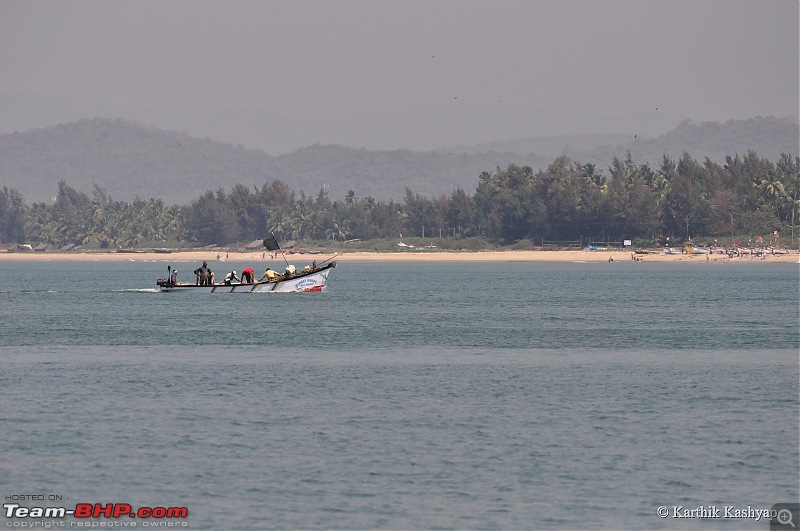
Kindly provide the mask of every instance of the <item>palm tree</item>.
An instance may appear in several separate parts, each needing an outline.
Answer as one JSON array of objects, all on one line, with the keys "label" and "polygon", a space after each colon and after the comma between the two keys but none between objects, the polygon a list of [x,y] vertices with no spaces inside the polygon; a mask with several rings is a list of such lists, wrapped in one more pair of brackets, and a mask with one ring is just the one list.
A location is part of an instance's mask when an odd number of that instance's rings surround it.
[{"label": "palm tree", "polygon": [[782,182],[773,175],[770,175],[766,178],[760,180],[757,187],[760,195],[766,206],[775,213],[779,221],[782,221],[782,206],[788,203],[785,199],[787,196],[785,188]]},{"label": "palm tree", "polygon": [[760,180],[758,187],[760,194],[768,200],[770,200],[778,198],[785,194],[785,189],[782,182],[774,176],[768,176],[768,178]]}]

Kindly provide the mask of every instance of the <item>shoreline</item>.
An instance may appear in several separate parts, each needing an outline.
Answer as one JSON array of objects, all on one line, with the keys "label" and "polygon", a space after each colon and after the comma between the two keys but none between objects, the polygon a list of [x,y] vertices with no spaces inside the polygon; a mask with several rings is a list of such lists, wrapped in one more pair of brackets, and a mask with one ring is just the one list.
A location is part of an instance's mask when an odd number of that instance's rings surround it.
[{"label": "shoreline", "polygon": [[[800,263],[800,253],[778,254],[765,254],[761,257],[747,256],[729,258],[722,254],[683,254],[667,255],[662,252],[640,255],[625,250],[598,251],[580,250],[561,251],[406,251],[392,252],[356,251],[343,253],[333,258],[338,262],[555,262],[608,262],[611,257],[614,262],[633,262],[634,255],[640,262],[705,262],[728,263],[745,262]],[[210,250],[182,250],[168,253],[144,252],[42,252],[30,251],[0,252],[0,261],[114,261],[201,262],[205,260],[211,262],[240,261],[277,262],[284,263],[280,253],[274,258],[268,253],[250,251],[238,252],[221,252]],[[286,260],[300,267],[313,261],[322,262],[331,257],[334,253],[286,253]]]}]

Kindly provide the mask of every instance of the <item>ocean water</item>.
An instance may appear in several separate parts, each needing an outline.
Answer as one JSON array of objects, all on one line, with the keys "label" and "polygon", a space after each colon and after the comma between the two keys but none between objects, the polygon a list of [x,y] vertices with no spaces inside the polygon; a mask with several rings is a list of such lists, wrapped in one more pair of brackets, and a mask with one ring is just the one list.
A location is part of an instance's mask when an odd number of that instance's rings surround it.
[{"label": "ocean water", "polygon": [[[224,294],[199,296],[155,291],[155,279],[165,276],[167,262],[0,262],[0,456],[0,492],[8,503],[30,493],[60,501],[23,501],[22,505],[129,504],[133,507],[187,507],[189,516],[179,522],[198,529],[419,528],[610,529],[769,529],[769,523],[751,518],[673,518],[674,506],[765,509],[798,499],[800,292],[798,264],[516,263],[342,263],[332,272],[327,292],[314,294]],[[267,264],[211,264],[217,271]],[[185,276],[196,264],[171,262]],[[12,517],[0,520],[6,528],[29,520]],[[117,524],[148,521],[121,518],[108,521]],[[656,514],[661,505],[669,508],[667,519]]]}]

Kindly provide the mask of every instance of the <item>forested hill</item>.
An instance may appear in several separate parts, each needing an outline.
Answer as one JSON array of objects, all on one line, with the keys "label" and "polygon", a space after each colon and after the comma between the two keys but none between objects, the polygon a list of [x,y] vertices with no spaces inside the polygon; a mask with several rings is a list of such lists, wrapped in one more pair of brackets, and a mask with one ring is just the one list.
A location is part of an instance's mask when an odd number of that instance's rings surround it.
[{"label": "forested hill", "polygon": [[238,183],[252,187],[279,179],[295,190],[314,196],[326,185],[332,198],[342,198],[351,188],[361,197],[373,196],[378,199],[402,199],[406,186],[423,196],[449,193],[457,187],[473,190],[482,171],[514,163],[530,163],[527,158],[514,154],[484,153],[467,155],[400,150],[390,151],[371,151],[332,145],[316,145],[276,157],[263,152],[212,140],[195,138],[183,133],[160,130],[121,120],[92,119],[24,132],[0,135],[0,185],[16,188],[28,202],[48,201],[56,194],[58,181],[64,180],[75,189],[90,192],[94,183],[104,188],[113,199],[130,201],[134,198],[160,198],[169,204],[188,204],[206,190],[227,189]]},{"label": "forested hill", "polygon": [[800,148],[800,129],[797,121],[788,118],[758,117],[747,120],[729,120],[724,123],[710,122],[695,124],[686,119],[674,129],[655,139],[643,139],[636,136],[623,146],[610,147],[606,146],[583,152],[577,155],[582,160],[594,163],[603,168],[607,168],[614,155],[624,159],[628,149],[635,162],[658,165],[665,153],[676,159],[685,151],[702,162],[706,157],[715,162],[723,163],[726,156],[744,155],[747,151],[752,151],[769,160],[777,161],[781,153],[797,155]]},{"label": "forested hill", "polygon": [[[56,194],[58,181],[63,180],[76,189],[89,192],[94,184],[101,186],[113,199],[130,201],[134,198],[160,198],[169,204],[188,204],[206,190],[228,189],[233,185],[261,186],[266,182],[281,180],[294,190],[314,196],[325,185],[332,198],[341,198],[351,189],[360,197],[370,196],[383,200],[402,200],[407,188],[422,196],[435,197],[461,188],[470,193],[475,189],[480,173],[515,164],[529,165],[535,169],[544,168],[558,155],[552,147],[562,141],[532,140],[526,153],[464,150],[448,152],[374,151],[331,145],[314,145],[276,158],[260,151],[114,119],[93,119],[22,132],[0,135],[0,185],[18,189],[28,203],[46,201]],[[562,152],[583,163],[593,163],[605,169],[614,155],[623,157],[628,149],[637,163],[658,161],[665,152],[677,159],[686,150],[695,158],[721,161],[724,156],[753,150],[760,156],[775,160],[781,151],[796,155],[798,150],[798,125],[790,119],[757,118],[753,119],[696,125],[686,122],[659,138],[646,140],[630,135],[630,143],[586,150],[586,139],[572,142],[582,150],[572,152],[569,137],[564,137]]]},{"label": "forested hill", "polygon": [[746,120],[730,120],[724,123],[713,122],[693,123],[689,120],[685,120],[672,130],[657,138],[646,138],[634,132],[629,134],[534,137],[453,148],[449,151],[462,151],[473,153],[490,151],[513,152],[523,154],[531,153],[551,159],[564,153],[577,161],[590,162],[601,168],[608,168],[615,156],[625,159],[629,150],[635,162],[658,165],[665,153],[676,159],[687,151],[702,162],[706,157],[721,164],[725,157],[752,151],[769,160],[777,160],[781,153],[797,154],[800,144],[800,129],[797,121],[789,118],[758,117]]}]

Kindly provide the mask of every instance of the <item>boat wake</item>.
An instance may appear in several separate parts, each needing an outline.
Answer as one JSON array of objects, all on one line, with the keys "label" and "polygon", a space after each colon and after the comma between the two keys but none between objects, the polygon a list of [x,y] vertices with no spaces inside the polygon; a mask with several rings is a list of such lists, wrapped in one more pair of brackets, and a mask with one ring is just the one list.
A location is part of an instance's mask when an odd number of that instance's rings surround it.
[{"label": "boat wake", "polygon": [[24,289],[19,291],[22,293],[57,293],[59,292],[55,290],[43,289]]},{"label": "boat wake", "polygon": [[122,293],[122,292],[145,293],[158,293],[161,291],[157,288],[132,288],[130,289],[121,289],[113,290],[114,292],[118,292]]}]

